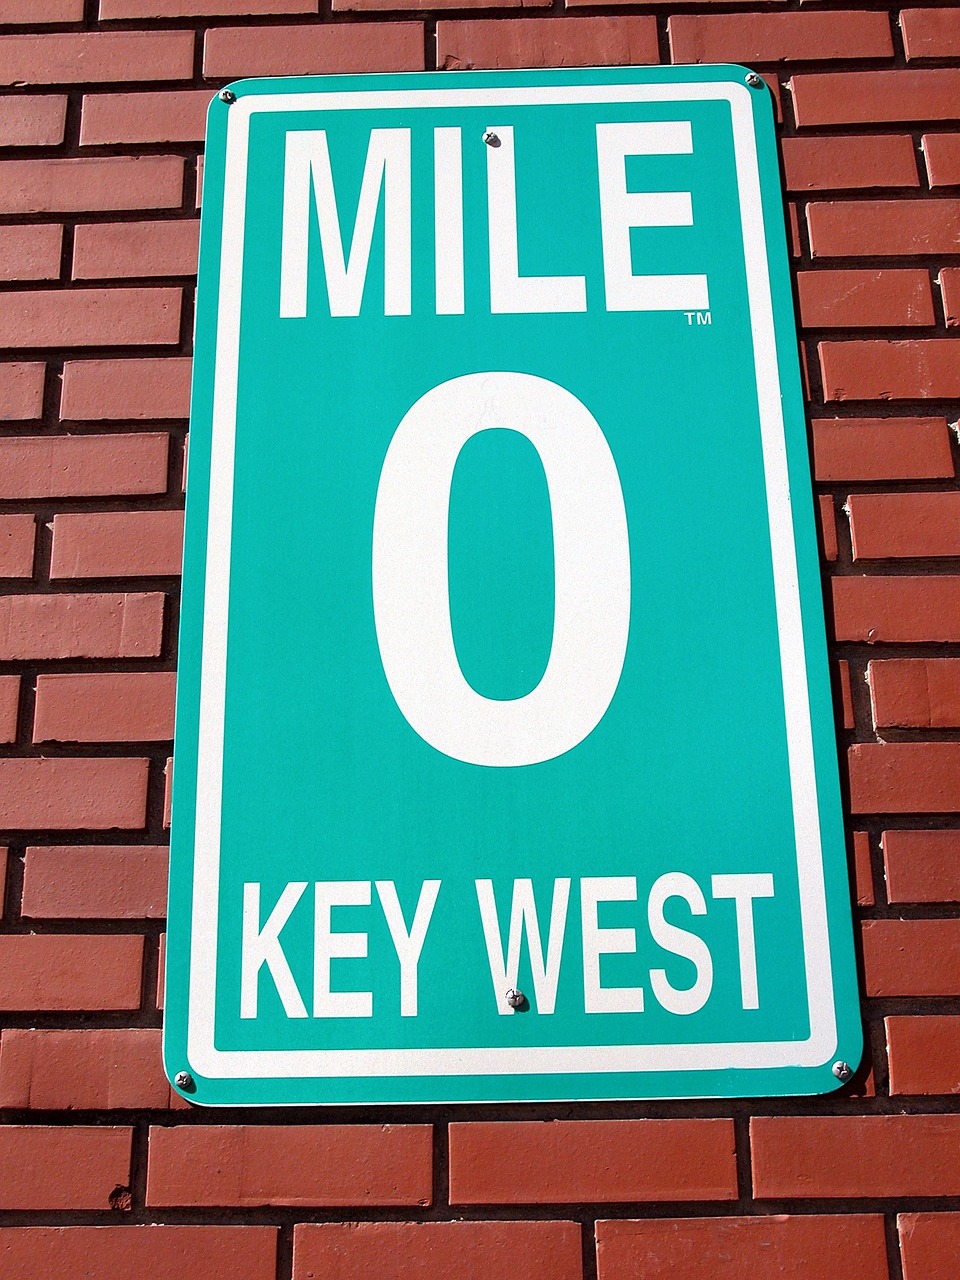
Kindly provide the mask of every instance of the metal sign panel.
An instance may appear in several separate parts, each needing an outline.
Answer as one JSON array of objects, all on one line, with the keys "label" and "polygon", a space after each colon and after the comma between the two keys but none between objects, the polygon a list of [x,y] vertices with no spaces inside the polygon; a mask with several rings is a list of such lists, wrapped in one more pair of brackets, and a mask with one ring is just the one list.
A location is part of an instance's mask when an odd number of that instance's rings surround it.
[{"label": "metal sign panel", "polygon": [[730,66],[325,78],[240,82],[211,104],[206,159],[181,634],[165,1029],[166,1069],[194,1102],[220,1105],[578,1099],[814,1093],[837,1087],[836,1060],[858,1063],[861,1046],[832,703],[770,96],[755,75]]}]

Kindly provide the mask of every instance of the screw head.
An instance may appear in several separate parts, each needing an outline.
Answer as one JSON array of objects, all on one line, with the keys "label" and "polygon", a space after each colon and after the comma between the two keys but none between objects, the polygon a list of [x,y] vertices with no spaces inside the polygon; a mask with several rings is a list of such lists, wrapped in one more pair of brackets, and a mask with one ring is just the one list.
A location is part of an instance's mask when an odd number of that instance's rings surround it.
[{"label": "screw head", "polygon": [[749,72],[745,77],[745,83],[752,88],[759,88],[763,86],[764,82],[761,76],[754,72]]},{"label": "screw head", "polygon": [[236,101],[236,95],[232,90],[225,88],[219,91],[218,98],[229,106]]},{"label": "screw head", "polygon": [[847,1081],[852,1077],[853,1073],[852,1068],[845,1062],[839,1061],[833,1064],[832,1069],[833,1074],[841,1081]]},{"label": "screw head", "polygon": [[174,1082],[178,1088],[186,1091],[190,1091],[194,1089],[195,1083],[194,1079],[190,1073],[186,1071],[179,1071],[174,1078]]},{"label": "screw head", "polygon": [[522,1007],[525,1002],[525,997],[523,993],[516,989],[509,989],[505,994],[505,998],[509,1006],[514,1009]]},{"label": "screw head", "polygon": [[483,142],[489,146],[496,148],[501,145],[501,141],[498,135],[492,130],[487,129],[483,134],[482,137]]}]

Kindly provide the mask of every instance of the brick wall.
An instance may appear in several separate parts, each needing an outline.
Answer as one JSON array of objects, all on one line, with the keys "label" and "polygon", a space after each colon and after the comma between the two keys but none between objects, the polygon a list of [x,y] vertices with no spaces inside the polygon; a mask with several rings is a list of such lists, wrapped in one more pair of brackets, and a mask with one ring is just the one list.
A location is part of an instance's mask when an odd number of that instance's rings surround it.
[{"label": "brick wall", "polygon": [[[244,0],[0,0],[0,739],[0,1109],[0,1273],[5,1279],[298,1280],[634,1280],[766,1279],[953,1280],[960,1251],[960,495],[956,485],[960,341],[960,5],[903,9],[879,0],[621,0],[498,0],[321,0]],[[778,101],[805,359],[841,744],[848,752],[849,857],[860,928],[868,1061],[852,1084],[826,1100],[337,1111],[196,1112],[173,1096],[160,1071],[161,970],[184,453],[204,108],[226,79],[273,74],[658,62],[739,61],[760,68]]]}]

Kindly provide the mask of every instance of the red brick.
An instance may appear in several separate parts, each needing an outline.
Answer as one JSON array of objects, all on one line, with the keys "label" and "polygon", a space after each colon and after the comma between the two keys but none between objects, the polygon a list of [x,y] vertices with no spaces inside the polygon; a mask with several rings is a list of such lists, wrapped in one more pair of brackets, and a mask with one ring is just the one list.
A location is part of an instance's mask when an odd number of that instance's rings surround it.
[{"label": "red brick", "polygon": [[960,134],[924,134],[922,141],[922,146],[931,187],[936,189],[940,187],[960,185]]},{"label": "red brick", "polygon": [[907,659],[872,662],[868,665],[874,720],[876,727],[929,728],[944,728],[960,726],[960,659]]},{"label": "red brick", "polygon": [[51,579],[135,576],[178,575],[181,567],[183,532],[183,511],[165,511],[64,514],[54,517]]},{"label": "red brick", "polygon": [[211,1280],[275,1280],[277,1228],[261,1226],[227,1226],[214,1223],[202,1226],[155,1225],[143,1226],[18,1227],[0,1228],[0,1267],[6,1280],[27,1280],[42,1275],[47,1280],[135,1280],[182,1280],[188,1276]]},{"label": "red brick", "polygon": [[912,643],[960,641],[960,578],[946,575],[917,577],[899,576],[835,577],[831,583],[834,607],[835,639],[839,641],[865,641],[869,643]]},{"label": "red brick", "polygon": [[403,1223],[386,1222],[298,1224],[294,1227],[293,1280],[438,1280],[517,1280],[538,1277],[548,1280],[582,1280],[581,1226],[572,1222],[457,1222]]},{"label": "red brick", "polygon": [[960,919],[926,920],[907,920],[883,919],[862,922],[862,937],[866,994],[870,997],[929,996],[960,996]]},{"label": "red brick", "polygon": [[863,832],[854,832],[854,867],[857,905],[862,906],[875,906],[875,901],[869,833]]},{"label": "red brick", "polygon": [[760,75],[772,95],[775,118],[777,125],[781,125],[783,121],[781,89],[777,72],[773,71],[761,71]]},{"label": "red brick", "polygon": [[100,0],[99,20],[173,18],[207,16],[224,16],[317,14],[319,0]]},{"label": "red brick", "polygon": [[99,759],[39,758],[0,758],[0,828],[49,830],[80,829],[143,828],[146,816],[148,760],[135,758]]},{"label": "red brick", "polygon": [[112,1207],[110,1197],[118,1187],[126,1187],[130,1180],[132,1129],[119,1127],[11,1126],[0,1127],[0,1208],[11,1210],[107,1209]]},{"label": "red brick", "polygon": [[0,85],[28,85],[185,79],[192,76],[194,36],[190,31],[148,32],[75,33],[7,35],[0,44]]},{"label": "red brick", "polygon": [[821,534],[822,552],[824,559],[830,562],[836,561],[838,554],[838,548],[836,516],[832,497],[828,495],[821,495],[818,499],[819,522]]},{"label": "red brick", "polygon": [[26,850],[21,915],[34,919],[162,919],[166,916],[168,856],[167,846],[139,845],[32,846]]},{"label": "red brick", "polygon": [[951,328],[960,327],[960,268],[946,268],[939,271],[938,282],[943,297],[946,326]]},{"label": "red brick", "polygon": [[805,271],[797,274],[802,324],[808,328],[929,326],[935,323],[930,276],[924,270],[875,270]]},{"label": "red brick", "polygon": [[[654,8],[670,6],[676,8],[679,0],[629,0],[630,4],[642,5],[647,8]],[[690,0],[691,3],[697,3],[698,7],[708,7],[713,5],[726,4],[728,0]],[[568,7],[582,6],[587,4],[597,8],[597,0],[567,0]],[[785,5],[788,0],[758,0],[764,8],[777,5]],[[618,0],[603,0],[603,5],[610,5],[618,2]]]},{"label": "red brick", "polygon": [[845,660],[840,660],[837,665],[841,695],[844,728],[850,730],[855,727],[855,715],[852,696],[849,662]]},{"label": "red brick", "polygon": [[176,156],[114,156],[99,158],[27,160],[5,161],[3,169],[5,179],[0,196],[0,213],[14,215],[82,211],[178,208],[182,204],[184,160]]},{"label": "red brick", "polygon": [[881,1115],[869,1116],[799,1117],[754,1117],[750,1124],[754,1175],[754,1193],[757,1198],[873,1198],[897,1196],[946,1196],[960,1193],[960,1115]]},{"label": "red brick", "polygon": [[14,421],[35,420],[41,418],[45,372],[45,365],[41,363],[0,363],[0,421]]},{"label": "red brick", "polygon": [[186,418],[189,412],[191,362],[189,358],[172,357],[143,359],[68,361],[64,364],[61,416],[66,420],[173,419]]},{"label": "red brick", "polygon": [[207,109],[214,95],[211,89],[177,91],[86,95],[83,100],[80,137],[81,145],[188,142],[204,141]]},{"label": "red brick", "polygon": [[0,675],[0,743],[10,743],[16,741],[17,734],[20,679],[19,675]]},{"label": "red brick", "polygon": [[82,21],[84,12],[83,0],[0,0],[0,24],[12,24],[69,23]]},{"label": "red brick", "polygon": [[829,125],[902,123],[909,121],[953,121],[960,113],[960,69],[902,70],[896,69],[793,76],[790,82],[797,124],[801,127]]},{"label": "red brick", "polygon": [[960,742],[938,742],[934,743],[859,743],[850,747],[848,756],[850,775],[851,809],[852,813],[904,813],[917,812],[944,813],[960,808]]},{"label": "red brick", "polygon": [[823,482],[931,479],[953,477],[954,473],[948,426],[945,418],[856,419],[820,419],[813,422],[813,446],[816,479]]},{"label": "red brick", "polygon": [[80,289],[0,292],[0,345],[7,347],[56,347],[144,345],[174,344],[179,341],[181,292],[178,288],[121,288],[105,289],[84,288]]},{"label": "red brick", "polygon": [[879,1215],[808,1216],[770,1216],[597,1222],[597,1280],[637,1280],[640,1276],[673,1280],[780,1280],[787,1276],[813,1280],[834,1280],[838,1274],[864,1280],[888,1280],[883,1216]]},{"label": "red brick", "polygon": [[938,1213],[898,1214],[899,1237],[904,1280],[955,1280],[956,1260],[960,1252],[960,1213]]},{"label": "red brick", "polygon": [[659,62],[656,20],[651,17],[598,17],[558,18],[538,17],[515,19],[507,23],[501,20],[441,20],[438,24],[438,62],[445,69],[547,67],[609,65],[639,65]]},{"label": "red brick", "polygon": [[199,221],[192,218],[188,220],[174,220],[132,223],[82,224],[74,230],[73,279],[141,278],[145,277],[194,275],[197,269]]},{"label": "red brick", "polygon": [[926,58],[960,58],[960,7],[938,8],[903,9],[900,19],[907,61]]},{"label": "red brick", "polygon": [[153,432],[120,435],[13,437],[0,438],[0,498],[18,498],[87,497],[162,493],[166,490],[169,440],[166,433]]},{"label": "red brick", "polygon": [[622,1121],[483,1122],[450,1124],[450,1200],[452,1204],[531,1204],[542,1203],[698,1200],[728,1200],[737,1198],[733,1124],[727,1119],[668,1120],[641,1119]]},{"label": "red brick", "polygon": [[886,136],[832,137],[794,137],[781,139],[787,189],[794,192],[875,188],[917,188],[919,184],[913,141],[907,134]]},{"label": "red brick", "polygon": [[210,78],[232,78],[242,76],[283,76],[329,73],[352,73],[421,70],[424,66],[424,41],[422,24],[415,22],[380,22],[374,25],[342,24],[306,26],[212,28],[207,31],[204,47],[203,75]]},{"label": "red brick", "polygon": [[885,1019],[891,1095],[935,1095],[960,1093],[960,1016],[925,1016],[921,1017],[889,1017]]},{"label": "red brick", "polygon": [[0,1106],[38,1110],[169,1109],[181,1101],[164,1076],[161,1055],[161,1030],[148,1028],[128,1029],[58,1030],[49,1031],[6,1029],[0,1044]]},{"label": "red brick", "polygon": [[882,840],[888,898],[890,902],[960,902],[960,830],[890,830],[883,833]]},{"label": "red brick", "polygon": [[154,1128],[150,1131],[146,1201],[150,1206],[236,1206],[293,1205],[297,1206],[430,1205],[432,1198],[432,1129],[431,1125],[191,1126]]},{"label": "red brick", "polygon": [[[56,280],[60,274],[62,226],[55,224],[40,224],[30,226],[8,225],[0,227],[0,280],[7,281],[36,280]],[[25,345],[20,342],[12,345]]]},{"label": "red brick", "polygon": [[[385,10],[394,11],[432,11],[452,9],[467,10],[498,8],[521,9],[525,10],[549,8],[552,0],[495,0],[455,0],[332,0],[332,12],[355,11],[375,12]],[[567,7],[573,7],[569,2]]]},{"label": "red brick", "polygon": [[176,672],[123,672],[110,674],[64,673],[40,675],[37,680],[33,742],[107,742],[172,740],[176,682]]},{"label": "red brick", "polygon": [[0,577],[9,578],[28,578],[32,577],[36,532],[36,524],[33,516],[29,514],[0,515]]},{"label": "red brick", "polygon": [[791,201],[787,206],[792,258],[799,259],[803,251],[800,234],[799,215],[796,203]]},{"label": "red brick", "polygon": [[0,146],[15,147],[54,146],[62,142],[64,137],[67,100],[63,95],[13,95],[0,98]]},{"label": "red brick", "polygon": [[25,595],[0,598],[0,660],[80,658],[159,657],[162,636],[164,597],[159,593],[97,594],[72,594]]},{"label": "red brick", "polygon": [[850,496],[848,503],[850,514],[855,559],[869,559],[956,556],[960,555],[960,492],[933,493],[859,494]]},{"label": "red brick", "polygon": [[819,348],[825,399],[829,401],[888,399],[905,400],[954,398],[960,396],[960,345],[954,339],[934,339],[895,341],[875,340],[844,342],[821,342]]},{"label": "red brick", "polygon": [[0,935],[0,1008],[12,1012],[136,1010],[140,1003],[143,937],[135,935],[7,935]]},{"label": "red brick", "polygon": [[745,62],[749,64],[790,61],[850,59],[893,56],[893,47],[889,19],[885,13],[842,11],[830,13],[748,13],[710,16],[671,16],[668,23],[672,60],[677,63]]},{"label": "red brick", "polygon": [[956,254],[960,251],[960,200],[907,200],[894,201],[855,201],[814,203],[807,207],[812,257],[853,256],[924,255]]}]

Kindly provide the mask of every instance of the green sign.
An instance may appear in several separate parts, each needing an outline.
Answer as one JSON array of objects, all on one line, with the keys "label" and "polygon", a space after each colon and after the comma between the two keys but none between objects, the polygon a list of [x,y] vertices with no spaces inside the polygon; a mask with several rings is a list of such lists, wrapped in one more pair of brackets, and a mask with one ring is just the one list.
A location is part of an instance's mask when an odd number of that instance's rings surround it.
[{"label": "green sign", "polygon": [[243,81],[212,102],[207,141],[180,653],[165,1040],[167,1071],[193,1101],[221,1105],[582,1099],[814,1093],[832,1090],[861,1050],[835,737],[780,188],[769,94],[755,75],[731,66]]}]

